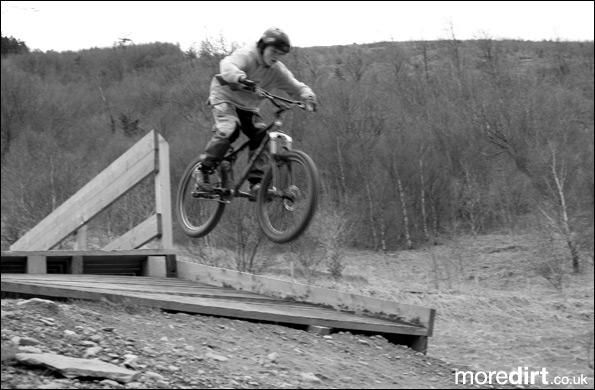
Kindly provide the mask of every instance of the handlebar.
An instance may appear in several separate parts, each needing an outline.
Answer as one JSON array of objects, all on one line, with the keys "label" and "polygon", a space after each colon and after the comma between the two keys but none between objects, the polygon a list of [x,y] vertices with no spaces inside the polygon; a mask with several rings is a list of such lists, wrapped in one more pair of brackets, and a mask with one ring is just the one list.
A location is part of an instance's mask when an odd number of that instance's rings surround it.
[{"label": "handlebar", "polygon": [[252,84],[248,85],[244,83],[233,84],[228,82],[224,80],[222,76],[218,74],[215,77],[221,85],[226,85],[235,90],[240,90],[244,91],[251,92],[261,97],[268,99],[274,105],[279,109],[278,114],[284,111],[288,110],[292,108],[292,106],[296,106],[304,110],[308,109],[307,108],[306,104],[300,101],[291,100],[280,96],[274,95],[262,88]]},{"label": "handlebar", "polygon": [[[260,87],[256,87],[254,90],[254,93],[260,96],[268,99],[274,105],[281,110],[285,111],[291,109],[292,106],[296,106],[306,111],[306,104],[300,101],[291,100],[289,99],[274,95]],[[283,104],[278,103],[282,102]]]}]

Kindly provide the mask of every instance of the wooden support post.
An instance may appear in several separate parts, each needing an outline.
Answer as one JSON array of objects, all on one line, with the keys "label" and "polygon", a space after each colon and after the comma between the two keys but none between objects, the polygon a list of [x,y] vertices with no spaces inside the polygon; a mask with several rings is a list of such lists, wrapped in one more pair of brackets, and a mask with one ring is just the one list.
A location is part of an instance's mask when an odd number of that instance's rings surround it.
[{"label": "wooden support post", "polygon": [[47,274],[47,260],[46,256],[36,255],[31,255],[27,257],[26,273],[31,274]]},{"label": "wooden support post", "polygon": [[83,274],[83,268],[84,270],[83,263],[83,258],[82,256],[74,255],[76,256],[72,256],[71,261],[70,273],[73,274]]},{"label": "wooden support post", "polygon": [[322,336],[330,334],[331,330],[329,327],[321,326],[311,325],[309,326],[308,327],[308,331],[309,333],[313,333],[317,335]]},{"label": "wooden support post", "polygon": [[76,239],[75,241],[74,250],[85,250],[88,248],[87,243],[88,232],[87,225],[85,224],[75,231],[75,235]]},{"label": "wooden support post", "polygon": [[171,197],[169,160],[169,145],[161,135],[154,131],[155,137],[155,146],[157,150],[156,157],[155,191],[156,197],[155,202],[156,208],[156,212],[160,217],[160,228],[161,236],[160,238],[161,248],[165,249],[169,249],[173,248],[172,214]]},{"label": "wooden support post", "polygon": [[411,341],[408,345],[410,348],[416,351],[421,353],[426,354],[427,350],[428,341],[428,337],[426,336],[415,336],[417,337],[413,337]]},{"label": "wooden support post", "polygon": [[167,273],[166,268],[166,258],[163,256],[147,256],[147,259],[143,269],[143,276],[160,277],[166,277]]},{"label": "wooden support post", "polygon": [[165,256],[166,260],[166,271],[167,277],[177,277],[177,266],[176,255],[167,255]]}]

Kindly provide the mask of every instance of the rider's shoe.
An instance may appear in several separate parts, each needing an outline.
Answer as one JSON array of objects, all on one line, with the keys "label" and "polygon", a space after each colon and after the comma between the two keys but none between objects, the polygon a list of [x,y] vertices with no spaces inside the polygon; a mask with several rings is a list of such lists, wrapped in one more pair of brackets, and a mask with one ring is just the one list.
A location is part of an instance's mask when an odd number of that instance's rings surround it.
[{"label": "rider's shoe", "polygon": [[196,184],[194,192],[196,193],[213,192],[214,186],[210,181],[210,177],[214,172],[212,168],[205,167],[201,164],[199,164],[195,171],[195,175]]},{"label": "rider's shoe", "polygon": [[261,187],[261,184],[259,183],[252,183],[250,187],[250,194],[249,201],[256,201],[256,198]]}]

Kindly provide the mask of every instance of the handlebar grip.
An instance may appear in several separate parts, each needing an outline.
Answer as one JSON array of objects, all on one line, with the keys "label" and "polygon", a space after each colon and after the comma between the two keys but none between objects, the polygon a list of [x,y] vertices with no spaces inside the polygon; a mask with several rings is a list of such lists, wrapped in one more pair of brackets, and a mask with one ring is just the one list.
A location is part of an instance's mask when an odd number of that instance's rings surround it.
[{"label": "handlebar grip", "polygon": [[[254,81],[246,79],[238,80],[238,83],[231,83],[225,80],[220,74],[216,74],[215,77],[219,84],[223,86],[227,86],[234,91],[241,90],[254,92],[256,88],[256,84]],[[254,86],[250,86],[251,83]]]},{"label": "handlebar grip", "polygon": [[248,89],[252,91],[255,91],[256,89],[256,82],[255,82],[252,80],[246,78],[242,78],[238,80],[240,84],[244,85]]}]

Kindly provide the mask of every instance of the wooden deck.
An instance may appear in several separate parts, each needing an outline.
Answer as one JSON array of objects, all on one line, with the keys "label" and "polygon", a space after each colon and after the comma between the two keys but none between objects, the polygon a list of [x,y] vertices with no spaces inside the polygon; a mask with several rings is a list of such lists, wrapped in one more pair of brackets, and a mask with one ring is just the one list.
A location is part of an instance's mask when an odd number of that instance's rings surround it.
[{"label": "wooden deck", "polygon": [[14,273],[43,274],[102,274],[140,276],[147,276],[149,258],[161,258],[164,262],[163,275],[149,275],[153,276],[176,276],[176,258],[175,251],[159,249],[137,249],[135,250],[56,250],[34,251],[1,251],[0,266],[2,274]]},{"label": "wooden deck", "polygon": [[13,273],[1,275],[1,291],[31,295],[98,300],[107,299],[113,302],[148,305],[162,309],[270,322],[311,326],[320,326],[337,329],[372,332],[380,334],[393,334],[417,336],[426,336],[428,330],[424,327],[344,312],[311,304],[278,299],[243,291],[173,278],[162,278],[139,276],[96,275],[74,274],[31,274]]}]

